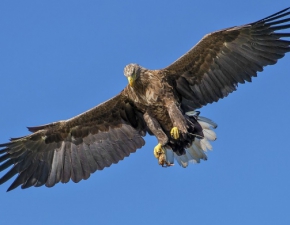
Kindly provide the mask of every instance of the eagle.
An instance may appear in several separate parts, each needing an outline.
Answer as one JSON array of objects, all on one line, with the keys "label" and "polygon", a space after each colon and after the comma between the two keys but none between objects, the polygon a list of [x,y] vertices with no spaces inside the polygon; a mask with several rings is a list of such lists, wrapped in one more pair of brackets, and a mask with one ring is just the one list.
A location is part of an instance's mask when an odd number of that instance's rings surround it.
[{"label": "eagle", "polygon": [[0,144],[0,171],[7,171],[0,179],[0,185],[17,175],[7,191],[13,190],[19,186],[23,189],[33,186],[38,187],[43,185],[51,187],[60,182],[65,183],[70,181],[77,182],[88,179],[92,173],[115,164],[146,144],[143,137],[147,134],[156,136],[158,142],[153,152],[161,166],[168,167],[174,165],[174,159],[184,168],[191,162],[199,162],[207,159],[206,151],[212,148],[210,141],[216,140],[216,135],[213,129],[217,127],[216,123],[207,118],[200,116],[198,109],[210,103],[216,102],[236,90],[239,83],[251,82],[252,78],[257,76],[257,72],[261,72],[265,66],[274,64],[290,50],[290,33],[284,31],[290,27],[290,7],[263,19],[245,25],[232,27],[207,34],[189,51],[164,69],[153,70],[147,69],[137,64],[130,64],[125,67],[124,74],[128,80],[128,85],[116,96],[73,118],[35,127],[27,127],[31,134],[17,138],[11,138],[9,142]]}]

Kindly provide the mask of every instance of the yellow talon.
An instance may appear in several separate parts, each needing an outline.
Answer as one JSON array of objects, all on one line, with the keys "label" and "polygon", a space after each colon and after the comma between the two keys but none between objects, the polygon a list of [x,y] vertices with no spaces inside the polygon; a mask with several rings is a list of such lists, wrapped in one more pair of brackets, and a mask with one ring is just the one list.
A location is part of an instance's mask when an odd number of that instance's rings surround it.
[{"label": "yellow talon", "polygon": [[159,143],[154,149],[154,155],[158,160],[158,164],[162,166],[163,167],[169,167],[175,165],[173,164],[172,164],[166,161],[166,157],[165,152],[161,144]]},{"label": "yellow talon", "polygon": [[179,132],[177,127],[174,127],[172,128],[170,133],[172,138],[177,139],[179,138]]},{"label": "yellow talon", "polygon": [[164,154],[165,154],[165,153],[163,149],[161,144],[159,143],[154,149],[154,155],[158,160],[160,156]]}]

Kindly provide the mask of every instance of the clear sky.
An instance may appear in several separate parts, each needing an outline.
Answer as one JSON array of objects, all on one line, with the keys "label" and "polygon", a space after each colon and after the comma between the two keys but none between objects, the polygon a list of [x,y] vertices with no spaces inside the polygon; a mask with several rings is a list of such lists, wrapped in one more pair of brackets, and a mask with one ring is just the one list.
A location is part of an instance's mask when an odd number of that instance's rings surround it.
[{"label": "clear sky", "polygon": [[[91,175],[89,179],[78,183],[58,184],[52,188],[31,188],[24,190],[19,189],[6,193],[11,181],[0,186],[0,198],[1,224],[40,224],[44,225],[73,224],[196,224],[200,225],[213,224],[264,224],[290,224],[290,149],[289,145],[290,109],[290,81],[290,54],[273,66],[268,67],[254,79],[253,83],[239,86],[238,91],[218,102],[201,109],[202,115],[210,118],[220,125],[217,130],[218,140],[213,143],[214,150],[208,154],[208,160],[184,169],[177,165],[171,168],[161,169],[153,155],[153,149],[157,142],[154,137],[146,137],[146,146],[117,164]],[[251,1],[247,0],[239,1],[226,0],[214,1],[171,0],[167,1],[148,0],[144,1],[123,0],[105,1],[14,1],[2,0],[0,4],[0,103],[1,107],[0,126],[0,143],[7,142],[10,137],[16,137],[28,134],[25,126],[33,126],[70,118],[112,97],[121,91],[128,82],[123,75],[123,67],[129,63],[138,63],[146,68],[156,69],[165,67],[182,55],[201,39],[205,34],[223,28],[255,21],[290,6],[289,2],[278,0]]]}]

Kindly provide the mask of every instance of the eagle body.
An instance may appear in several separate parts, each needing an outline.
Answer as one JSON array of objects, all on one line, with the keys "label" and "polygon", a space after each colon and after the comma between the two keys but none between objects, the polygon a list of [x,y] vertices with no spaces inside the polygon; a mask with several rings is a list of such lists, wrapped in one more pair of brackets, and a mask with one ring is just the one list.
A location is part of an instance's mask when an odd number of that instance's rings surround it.
[{"label": "eagle body", "polygon": [[[165,132],[169,134],[174,122],[170,117],[169,110],[170,112],[170,107],[176,107],[180,112],[180,99],[178,95],[174,91],[174,85],[172,81],[166,79],[166,74],[159,71],[149,70],[144,69],[140,66],[141,72],[140,79],[133,87],[127,86],[124,90],[124,95],[128,97],[134,104],[143,114],[148,113],[152,117],[158,121]],[[176,114],[171,117],[173,118],[182,115],[181,111],[178,115]],[[140,65],[134,65],[138,67]],[[181,121],[185,122],[184,120]]]},{"label": "eagle body", "polygon": [[91,174],[117,163],[144,146],[145,142],[143,138],[146,134],[153,135],[157,138],[158,143],[154,150],[154,154],[161,166],[172,166],[175,159],[183,167],[187,167],[189,162],[199,162],[207,159],[205,152],[212,149],[210,142],[216,140],[216,133],[212,130],[218,126],[211,120],[201,116],[196,110],[210,103],[216,102],[225,97],[237,89],[238,85],[251,81],[265,66],[274,64],[290,50],[290,7],[258,21],[240,26],[231,27],[205,35],[194,47],[174,62],[165,68],[151,71],[136,64],[130,64],[125,67],[124,74],[127,78],[129,83],[118,95],[73,118],[35,127],[28,127],[31,134],[23,137],[13,138],[7,143],[0,144],[0,172],[9,168],[0,179],[0,185],[17,175],[7,191],[12,190],[19,186],[23,188],[44,186],[51,187],[60,182],[65,183],[71,181],[78,182],[89,178]]},{"label": "eagle body", "polygon": [[[179,94],[175,91],[176,87],[176,84],[173,79],[168,79],[168,75],[166,70],[162,71],[155,70],[148,70],[136,64],[130,64],[126,67],[135,67],[140,73],[138,80],[133,87],[127,86],[124,91],[124,95],[131,99],[137,109],[141,110],[145,122],[149,132],[155,136],[160,144],[166,148],[173,150],[177,155],[181,155],[185,154],[185,148],[191,145],[194,140],[196,135],[203,137],[200,127],[193,118],[190,120],[181,107],[181,99]],[[180,133],[180,136],[177,141],[172,138],[171,132],[173,127],[176,127]],[[194,127],[198,125],[198,130]]]}]

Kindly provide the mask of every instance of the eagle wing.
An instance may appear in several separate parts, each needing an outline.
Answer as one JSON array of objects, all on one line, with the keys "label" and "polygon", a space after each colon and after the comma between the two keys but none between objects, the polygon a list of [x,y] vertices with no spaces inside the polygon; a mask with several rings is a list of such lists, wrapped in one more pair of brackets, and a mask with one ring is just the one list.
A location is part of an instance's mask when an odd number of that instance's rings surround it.
[{"label": "eagle wing", "polygon": [[284,37],[290,37],[290,33],[281,33],[276,31],[290,28],[289,20],[290,7],[256,22],[240,26],[230,28],[211,33],[202,38],[200,42],[184,55],[167,67],[161,70],[171,78],[176,80],[176,90],[182,97],[182,104],[193,109],[199,108],[209,103],[216,102],[220,99],[225,97],[230,93],[236,90],[238,83],[245,83],[245,81],[251,82],[251,78],[257,76],[257,71],[261,72],[264,66],[276,64],[277,60],[283,57],[285,53],[290,51],[290,41],[281,39]]},{"label": "eagle wing", "polygon": [[19,138],[14,138],[8,143],[0,144],[0,172],[11,166],[13,167],[0,179],[0,184],[5,182],[17,174],[18,175],[8,190],[9,191],[21,185],[22,188],[27,188],[33,186],[39,187],[45,184],[49,188],[59,182],[66,183],[71,179],[75,182],[89,178],[91,173],[109,166],[114,163],[116,163],[143,146],[145,143],[142,137],[146,134],[146,126],[142,115],[127,98],[122,93],[86,112],[66,121],[61,121],[37,127],[29,127],[28,129],[33,133],[27,136]]}]

